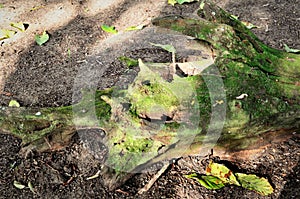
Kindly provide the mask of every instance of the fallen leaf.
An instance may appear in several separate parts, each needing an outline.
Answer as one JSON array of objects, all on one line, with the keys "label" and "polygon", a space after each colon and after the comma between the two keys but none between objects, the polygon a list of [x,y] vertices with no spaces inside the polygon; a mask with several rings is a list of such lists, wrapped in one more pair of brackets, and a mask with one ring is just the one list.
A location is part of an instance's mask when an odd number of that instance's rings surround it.
[{"label": "fallen leaf", "polygon": [[249,29],[257,28],[257,26],[249,22],[243,21],[241,21],[242,23],[243,24]]},{"label": "fallen leaf", "polygon": [[48,41],[50,37],[49,38],[49,34],[45,31],[40,35],[35,35],[35,40],[37,44],[41,46],[42,45]]},{"label": "fallen leaf", "polygon": [[231,15],[229,16],[236,20],[238,20],[239,16],[233,15]]},{"label": "fallen leaf", "polygon": [[0,40],[6,39],[10,38],[16,34],[16,32],[11,30],[1,29],[0,32]]},{"label": "fallen leaf", "polygon": [[[257,28],[257,26],[249,22],[245,21],[241,21],[241,23],[247,27],[249,29]],[[239,16],[233,15],[231,15],[229,16],[236,20],[239,20]]]},{"label": "fallen leaf", "polygon": [[180,63],[176,63],[179,68],[181,69],[184,74],[191,76],[201,74],[203,70],[204,70],[213,64],[215,62],[211,59],[203,59],[201,60],[189,62]]},{"label": "fallen leaf", "polygon": [[29,189],[35,194],[36,193],[32,184],[30,180],[28,183],[28,185]]},{"label": "fallen leaf", "polygon": [[219,104],[219,105],[224,103],[224,101],[222,100],[216,100],[216,103]]},{"label": "fallen leaf", "polygon": [[173,6],[178,2],[175,0],[168,0],[168,4],[172,5]]},{"label": "fallen leaf", "polygon": [[234,173],[224,165],[212,162],[211,161],[209,165],[206,169],[206,175],[201,175],[197,173],[193,173],[188,175],[185,175],[185,177],[197,180],[200,184],[208,189],[219,189],[225,186],[226,185],[235,184],[233,185],[241,186],[247,189],[252,190],[264,196],[266,196],[273,193],[274,190],[272,186],[268,181],[266,178],[259,177],[253,174],[235,173]]},{"label": "fallen leaf", "polygon": [[239,173],[235,173],[239,182],[240,182],[241,186],[247,189],[255,191],[260,194],[264,196],[266,196],[273,193],[274,190],[270,183],[269,183],[267,179],[263,178],[261,178],[253,174],[247,174]]},{"label": "fallen leaf", "polygon": [[232,171],[225,166],[226,165],[211,162],[208,167],[207,166],[206,173],[207,175],[211,175],[219,178],[223,183],[227,184],[232,184],[240,186],[240,184],[237,180],[235,176]]},{"label": "fallen leaf", "polygon": [[29,25],[21,22],[15,23],[16,22],[11,22],[10,25],[15,28],[16,28],[21,31],[23,32],[27,29]]},{"label": "fallen leaf", "polygon": [[286,52],[291,53],[299,53],[300,51],[299,49],[294,49],[290,48],[285,44],[284,43],[284,48]]},{"label": "fallen leaf", "polygon": [[114,26],[110,26],[103,24],[102,26],[101,24],[101,29],[106,32],[114,34],[117,34],[118,32],[115,28]]},{"label": "fallen leaf", "polygon": [[89,8],[85,8],[84,11],[84,12],[88,13],[89,12]]},{"label": "fallen leaf", "polygon": [[144,28],[144,25],[140,25],[136,26],[132,26],[125,29],[125,31],[129,31],[140,30]]},{"label": "fallen leaf", "polygon": [[19,189],[24,189],[26,186],[15,180],[13,183],[14,186]]},{"label": "fallen leaf", "polygon": [[45,6],[36,6],[38,7],[34,7],[30,9],[30,11],[34,11],[42,8]]},{"label": "fallen leaf", "polygon": [[177,3],[181,4],[186,3],[195,2],[200,0],[177,0]]},{"label": "fallen leaf", "polygon": [[208,176],[200,175],[196,173],[193,173],[189,175],[184,176],[191,179],[195,179],[198,182],[203,186],[208,189],[220,189],[224,187],[225,185],[218,177],[212,176]]},{"label": "fallen leaf", "polygon": [[14,94],[7,92],[3,92],[5,91],[1,92],[0,93],[1,94],[7,96],[12,96]]},{"label": "fallen leaf", "polygon": [[11,107],[20,107],[20,105],[16,100],[12,100],[10,101],[8,106]]},{"label": "fallen leaf", "polygon": [[150,41],[150,44],[154,46],[159,47],[171,53],[176,53],[176,50],[174,46],[170,45],[166,45],[151,43]]},{"label": "fallen leaf", "polygon": [[203,0],[200,4],[199,8],[201,9],[199,10],[203,10],[204,6],[205,6],[205,2]]}]

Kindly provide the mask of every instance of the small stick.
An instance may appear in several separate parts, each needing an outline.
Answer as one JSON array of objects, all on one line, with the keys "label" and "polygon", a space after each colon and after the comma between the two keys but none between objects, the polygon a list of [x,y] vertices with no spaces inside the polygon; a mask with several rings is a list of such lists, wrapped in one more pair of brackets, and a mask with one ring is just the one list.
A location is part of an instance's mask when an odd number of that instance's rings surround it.
[{"label": "small stick", "polygon": [[52,149],[52,146],[49,141],[45,136],[44,139],[50,150]]},{"label": "small stick", "polygon": [[141,194],[148,191],[157,180],[168,168],[170,164],[168,163],[166,163],[155,175],[143,188],[138,191],[138,194]]},{"label": "small stick", "polygon": [[118,189],[115,191],[125,195],[129,195],[129,193],[121,190],[122,189]]}]

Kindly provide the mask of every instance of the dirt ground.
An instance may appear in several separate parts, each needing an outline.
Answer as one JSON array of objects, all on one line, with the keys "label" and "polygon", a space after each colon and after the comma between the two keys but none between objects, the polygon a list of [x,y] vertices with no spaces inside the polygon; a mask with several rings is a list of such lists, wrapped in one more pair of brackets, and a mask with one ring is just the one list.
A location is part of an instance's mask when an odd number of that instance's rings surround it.
[{"label": "dirt ground", "polygon": [[[1,21],[0,28],[9,28],[10,21],[22,21],[30,25],[24,33],[18,32],[12,39],[0,41],[1,45],[0,82],[1,86],[0,105],[7,105],[11,99],[15,99],[23,106],[46,107],[53,107],[71,104],[78,99],[74,95],[74,86],[93,86],[86,82],[76,85],[76,80],[81,79],[85,69],[95,69],[96,73],[88,76],[89,80],[95,80],[97,88],[108,88],[119,82],[119,77],[127,69],[116,58],[123,54],[135,58],[141,58],[148,61],[170,61],[170,55],[147,44],[147,38],[151,38],[151,27],[139,33],[125,33],[120,36],[112,36],[102,31],[100,27],[103,23],[116,26],[119,31],[123,31],[127,26],[143,24],[149,25],[152,18],[171,14],[192,15],[200,3],[195,3],[172,7],[163,0],[117,0],[113,1],[81,0],[69,0],[25,1],[1,1],[3,6],[0,10]],[[251,191],[232,186],[215,191],[205,189],[192,180],[187,179],[182,176],[193,170],[199,171],[203,170],[203,157],[198,156],[182,158],[174,163],[158,180],[148,192],[137,196],[138,191],[154,176],[153,172],[138,174],[117,190],[111,192],[104,186],[101,176],[91,180],[86,180],[102,168],[102,162],[95,159],[88,151],[78,136],[74,137],[71,145],[60,151],[40,153],[34,153],[25,158],[18,155],[21,145],[21,140],[10,135],[0,133],[0,198],[300,198],[299,176],[300,138],[296,132],[292,137],[281,143],[271,143],[260,153],[256,159],[233,161],[222,160],[235,171],[240,171],[257,174],[268,178],[275,190],[273,194],[267,197],[263,197]],[[292,48],[300,49],[300,5],[298,0],[219,0],[218,4],[242,20],[248,21],[258,26],[253,32],[267,44],[275,48],[282,49],[285,43]],[[45,45],[39,46],[34,43],[32,37],[46,29],[51,37]],[[14,180],[26,185],[31,182],[34,187],[35,194],[28,188],[20,190],[13,186]],[[160,36],[153,36],[153,41],[163,42],[163,31]],[[34,7],[38,9],[30,11]]]}]

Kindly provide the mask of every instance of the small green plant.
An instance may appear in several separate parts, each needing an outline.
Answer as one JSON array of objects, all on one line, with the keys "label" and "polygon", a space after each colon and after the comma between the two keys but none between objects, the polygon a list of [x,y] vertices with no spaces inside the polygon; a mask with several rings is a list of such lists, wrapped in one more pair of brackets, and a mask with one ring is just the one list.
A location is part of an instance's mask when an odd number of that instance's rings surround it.
[{"label": "small green plant", "polygon": [[273,193],[273,188],[266,178],[259,177],[253,174],[234,173],[228,168],[225,165],[211,162],[206,169],[206,175],[202,175],[197,173],[192,173],[184,177],[188,177],[186,178],[194,179],[207,189],[211,189],[213,190],[222,188],[227,185],[232,185],[241,186],[247,189],[252,190],[264,196],[266,196]]}]

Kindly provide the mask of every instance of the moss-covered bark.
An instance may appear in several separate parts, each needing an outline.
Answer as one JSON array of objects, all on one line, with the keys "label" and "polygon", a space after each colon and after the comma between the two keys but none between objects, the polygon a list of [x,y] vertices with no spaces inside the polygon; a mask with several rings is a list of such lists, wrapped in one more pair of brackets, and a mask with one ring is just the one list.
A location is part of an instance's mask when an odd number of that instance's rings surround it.
[{"label": "moss-covered bark", "polygon": [[[300,131],[300,56],[273,49],[264,44],[249,30],[242,23],[211,3],[205,2],[203,9],[199,11],[199,15],[205,18],[184,18],[177,16],[158,18],[153,21],[154,25],[174,30],[193,37],[210,46],[214,59],[214,64],[206,68],[201,75],[190,76],[181,79],[176,76],[171,83],[158,78],[157,74],[153,75],[147,68],[140,64],[145,70],[127,90],[114,92],[112,97],[112,91],[99,91],[95,95],[87,92],[83,93],[83,100],[78,104],[71,107],[33,109],[25,108],[4,108],[0,110],[0,127],[2,131],[11,133],[22,138],[24,146],[36,147],[40,151],[59,148],[70,140],[78,127],[83,128],[99,126],[103,127],[107,134],[106,143],[110,151],[108,157],[107,164],[118,170],[115,174],[108,170],[106,183],[112,187],[117,186],[127,178],[121,171],[138,171],[143,165],[166,159],[198,153],[200,148],[210,148],[210,141],[217,141],[213,138],[206,138],[207,131],[216,131],[221,129],[222,133],[217,145],[224,150],[237,150],[246,149],[254,145],[261,137],[283,135]],[[199,113],[193,109],[186,111],[181,111],[181,104],[190,101],[195,96],[199,106]],[[221,106],[226,107],[225,124],[221,117],[224,112],[212,113]],[[97,117],[96,123],[88,117],[89,108],[94,109]],[[192,85],[195,89],[197,95],[192,95],[187,85]],[[199,120],[197,127],[189,124],[196,119]],[[166,118],[153,124],[148,120],[159,120],[162,116]],[[214,89],[215,96],[211,96],[211,89]],[[76,113],[76,120],[74,125],[74,113]],[[185,139],[190,136],[194,140]],[[185,103],[184,108],[190,105]],[[181,117],[187,120],[177,119]],[[218,73],[213,72],[217,69]],[[157,102],[160,106],[156,107]],[[214,123],[209,122],[213,119]]]},{"label": "moss-covered bark", "polygon": [[[111,107],[103,100],[101,98],[102,95],[109,95],[112,90],[107,90],[103,91],[98,91],[95,93],[87,92],[83,92],[83,97],[80,103],[70,106],[54,108],[37,108],[15,107],[1,107],[0,112],[0,126],[1,132],[12,134],[22,139],[22,147],[21,152],[26,155],[30,150],[36,150],[41,152],[49,150],[57,150],[66,146],[76,132],[77,129],[84,128],[93,127],[95,126],[94,122],[88,117],[86,117],[89,108],[96,110],[96,114],[98,125],[102,125],[109,120]],[[77,118],[81,119],[74,122],[74,113],[77,112]],[[87,110],[81,111],[75,111],[83,107]],[[94,103],[90,103],[91,97]]]},{"label": "moss-covered bark", "polygon": [[[214,67],[217,67],[222,77],[226,91],[227,111],[227,118],[219,144],[224,144],[228,147],[236,150],[249,147],[254,143],[249,142],[245,142],[244,138],[258,138],[258,135],[270,131],[277,131],[281,129],[294,129],[291,131],[299,131],[300,125],[300,88],[299,84],[300,74],[300,56],[270,48],[264,44],[249,30],[238,20],[218,7],[206,2],[203,8],[199,10],[198,14],[206,19],[202,19],[185,18],[177,16],[171,16],[155,19],[152,24],[162,27],[174,30],[208,43],[216,55]],[[206,89],[203,81],[199,85],[198,89],[200,97],[198,103],[207,105],[202,108],[208,112],[211,108],[210,104],[205,102],[205,96],[210,94]],[[234,146],[225,143],[230,143],[234,140],[240,140],[240,144],[236,142]],[[248,94],[242,99],[237,99],[242,94]]]}]

